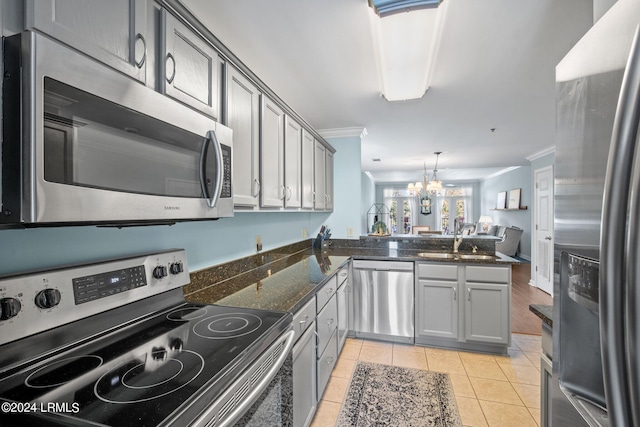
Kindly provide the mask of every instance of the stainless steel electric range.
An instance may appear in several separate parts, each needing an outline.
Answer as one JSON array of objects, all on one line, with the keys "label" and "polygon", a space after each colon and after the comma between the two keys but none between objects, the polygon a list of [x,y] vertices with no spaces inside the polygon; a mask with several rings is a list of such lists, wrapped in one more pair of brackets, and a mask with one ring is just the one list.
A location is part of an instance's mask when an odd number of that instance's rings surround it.
[{"label": "stainless steel electric range", "polygon": [[186,254],[182,249],[0,278],[0,425],[159,426],[291,425],[292,420],[291,350],[293,338],[291,314],[286,313],[185,303],[181,287],[189,282]]}]

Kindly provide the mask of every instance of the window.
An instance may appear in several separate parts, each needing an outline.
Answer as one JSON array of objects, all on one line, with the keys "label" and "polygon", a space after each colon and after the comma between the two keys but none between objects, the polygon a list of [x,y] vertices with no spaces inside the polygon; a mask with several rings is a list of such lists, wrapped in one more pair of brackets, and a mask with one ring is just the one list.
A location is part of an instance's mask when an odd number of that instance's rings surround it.
[{"label": "window", "polygon": [[383,190],[384,200],[384,204],[389,207],[390,215],[388,228],[392,234],[410,234],[417,212],[417,202],[416,198],[408,195],[405,190],[389,189]]},{"label": "window", "polygon": [[437,201],[436,206],[439,208],[437,213],[439,220],[439,226],[445,235],[453,231],[454,221],[455,218],[462,218],[462,222],[472,222],[473,215],[472,204],[472,195],[473,191],[471,187],[451,187],[444,190],[444,196],[437,196]]}]

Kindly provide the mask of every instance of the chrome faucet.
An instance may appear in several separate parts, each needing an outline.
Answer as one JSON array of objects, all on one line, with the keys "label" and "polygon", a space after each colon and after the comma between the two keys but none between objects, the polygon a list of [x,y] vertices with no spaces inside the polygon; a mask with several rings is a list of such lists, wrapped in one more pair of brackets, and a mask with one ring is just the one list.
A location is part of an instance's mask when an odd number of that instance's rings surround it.
[{"label": "chrome faucet", "polygon": [[[454,220],[454,234],[453,249],[453,253],[457,253],[460,245],[462,242],[462,230],[463,228],[461,223],[460,226],[459,226],[457,217]],[[458,232],[460,228],[460,235],[458,238]]]}]

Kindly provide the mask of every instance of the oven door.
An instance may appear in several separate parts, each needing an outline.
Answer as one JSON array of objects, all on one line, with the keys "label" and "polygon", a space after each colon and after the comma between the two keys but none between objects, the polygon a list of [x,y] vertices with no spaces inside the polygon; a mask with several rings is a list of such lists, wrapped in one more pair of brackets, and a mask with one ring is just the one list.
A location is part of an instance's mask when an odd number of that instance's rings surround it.
[{"label": "oven door", "polygon": [[[16,195],[3,200],[4,221],[30,224],[61,223],[113,223],[147,221],[172,222],[176,220],[214,218],[233,215],[231,184],[232,132],[212,119],[156,92],[149,88],[87,57],[36,33],[26,32],[7,39],[5,46],[5,63],[11,77],[4,95],[6,113],[14,112],[16,121],[5,115],[5,141],[19,141],[19,149],[8,154],[23,167],[13,170],[20,178],[6,181],[20,187],[4,193]],[[22,127],[7,124],[22,123]]]}]

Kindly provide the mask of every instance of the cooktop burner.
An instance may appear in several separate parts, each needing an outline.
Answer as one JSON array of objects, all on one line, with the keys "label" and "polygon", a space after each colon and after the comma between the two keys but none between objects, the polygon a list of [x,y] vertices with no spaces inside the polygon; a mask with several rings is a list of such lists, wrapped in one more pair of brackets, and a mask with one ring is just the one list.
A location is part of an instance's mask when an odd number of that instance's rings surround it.
[{"label": "cooktop burner", "polygon": [[93,355],[78,356],[66,358],[47,364],[42,367],[35,370],[26,378],[24,383],[27,387],[38,388],[48,388],[62,385],[81,376],[102,365],[103,361],[101,357]]},{"label": "cooktop burner", "polygon": [[238,312],[225,314],[215,315],[204,319],[195,324],[193,329],[194,333],[203,338],[208,339],[217,339],[222,340],[230,338],[239,337],[252,333],[262,325],[262,321],[258,316],[248,313],[242,313]]},{"label": "cooktop burner", "polygon": [[205,361],[199,354],[191,351],[183,351],[173,356],[167,356],[165,350],[156,350],[151,353],[152,360],[143,357],[130,360],[103,374],[94,385],[94,392],[99,399],[111,403],[137,403],[165,396],[186,386],[196,378],[204,369]]}]

